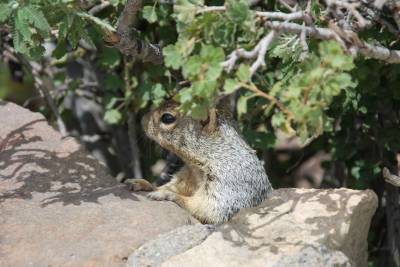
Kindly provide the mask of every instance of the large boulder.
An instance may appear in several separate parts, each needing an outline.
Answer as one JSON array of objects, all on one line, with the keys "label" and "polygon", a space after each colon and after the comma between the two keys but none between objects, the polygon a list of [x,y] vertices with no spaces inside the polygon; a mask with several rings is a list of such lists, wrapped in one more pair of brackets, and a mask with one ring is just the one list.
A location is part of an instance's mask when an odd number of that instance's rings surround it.
[{"label": "large boulder", "polygon": [[[163,236],[143,245],[130,256],[128,262],[129,267],[142,266],[132,263],[139,262],[145,262],[147,266],[154,266],[173,267],[177,266],[198,267],[204,266],[223,267],[227,266],[234,267],[250,266],[255,267],[284,267],[288,266],[309,267],[334,267],[367,266],[367,236],[371,219],[377,206],[377,196],[370,190],[363,191],[344,189],[325,190],[305,189],[276,189],[272,197],[263,202],[260,206],[242,210],[228,222],[218,227],[203,242],[193,246],[193,241],[187,242],[186,251],[182,252],[183,240],[178,234],[170,235],[167,242]],[[160,253],[156,261],[152,261],[154,253],[154,248],[161,248],[174,243],[180,243],[179,249],[174,252],[170,248],[167,253]],[[189,237],[193,235],[186,228],[186,233]],[[193,228],[194,233],[198,232],[198,228]],[[179,233],[179,229],[175,229],[173,233]]]},{"label": "large boulder", "polygon": [[0,257],[0,265],[5,267],[32,266],[124,266],[128,256],[142,243],[177,227],[196,222],[186,212],[173,203],[151,201],[140,195],[131,193],[108,174],[106,168],[85,152],[73,138],[61,138],[60,134],[49,125],[41,114],[31,112],[12,103],[0,102]]},{"label": "large boulder", "polygon": [[0,266],[127,266],[131,267],[152,266],[174,267],[179,266],[197,267],[204,266],[253,266],[274,267],[297,266],[338,267],[367,266],[367,235],[371,218],[377,206],[377,197],[371,190],[361,191],[345,189],[318,190],[294,189],[278,189],[258,207],[243,209],[228,222],[216,227],[201,225],[183,210],[173,203],[151,201],[138,194],[133,194],[107,174],[106,168],[86,153],[73,138],[63,138],[47,124],[42,115],[34,113],[10,103],[0,102]]}]

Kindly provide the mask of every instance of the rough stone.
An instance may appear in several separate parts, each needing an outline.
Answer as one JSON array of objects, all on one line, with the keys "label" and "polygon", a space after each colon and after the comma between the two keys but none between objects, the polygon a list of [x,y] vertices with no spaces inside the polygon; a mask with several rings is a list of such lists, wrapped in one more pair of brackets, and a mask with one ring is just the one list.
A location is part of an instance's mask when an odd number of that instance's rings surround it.
[{"label": "rough stone", "polygon": [[[257,267],[282,266],[282,262],[291,262],[291,266],[367,266],[367,236],[371,218],[377,206],[377,196],[370,190],[362,191],[352,190],[344,189],[317,190],[313,189],[282,189],[276,190],[271,198],[263,202],[260,206],[242,210],[227,223],[218,227],[203,243],[190,249],[163,262],[162,267],[186,266],[190,267],[211,266],[215,267],[224,266],[238,267],[247,266]],[[310,252],[310,247],[318,248],[322,246],[326,247],[329,252],[318,254],[318,249]],[[308,255],[320,255],[316,258],[307,259]],[[327,255],[337,258],[328,261]],[[320,262],[320,265],[307,264],[312,262]],[[349,262],[344,261],[346,256]],[[342,252],[345,257],[340,257]],[[336,265],[337,261],[342,264]]]},{"label": "rough stone", "polygon": [[173,256],[180,254],[204,241],[205,238],[211,234],[214,229],[213,225],[207,225],[198,224],[194,225],[188,225],[177,228],[165,234],[160,235],[159,237],[146,243],[136,250],[128,259],[127,267],[151,266],[153,267],[160,266],[162,262]]},{"label": "rough stone", "polygon": [[0,102],[0,262],[0,266],[120,266],[124,266],[129,255],[143,243],[177,227],[196,222],[191,216],[172,202],[159,202],[147,200],[143,195],[133,194],[107,174],[106,168],[86,153],[73,138],[61,138],[60,134],[47,124],[43,116],[10,103]]},{"label": "rough stone", "polygon": [[339,251],[334,251],[329,249],[322,245],[318,246],[306,246],[296,253],[287,255],[285,257],[281,257],[273,266],[274,267],[323,267],[350,267],[352,266],[349,259],[345,256],[343,252]]}]

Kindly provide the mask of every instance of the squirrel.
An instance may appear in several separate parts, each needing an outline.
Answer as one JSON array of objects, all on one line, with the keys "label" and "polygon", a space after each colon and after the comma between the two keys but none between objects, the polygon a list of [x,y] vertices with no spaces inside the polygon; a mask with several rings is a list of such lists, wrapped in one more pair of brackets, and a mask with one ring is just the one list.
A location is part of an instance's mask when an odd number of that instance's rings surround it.
[{"label": "squirrel", "polygon": [[167,184],[157,187],[143,179],[130,179],[129,183],[133,191],[150,191],[147,196],[155,200],[167,200],[175,202],[180,206],[187,210],[199,221],[206,224],[219,224],[228,220],[242,208],[256,206],[269,196],[273,190],[263,167],[255,152],[243,139],[234,126],[233,121],[225,114],[214,109],[211,110],[206,121],[196,120],[189,116],[182,115],[178,110],[179,105],[175,102],[169,101],[142,117],[142,125],[147,136],[156,141],[159,145],[175,154],[185,163]]}]

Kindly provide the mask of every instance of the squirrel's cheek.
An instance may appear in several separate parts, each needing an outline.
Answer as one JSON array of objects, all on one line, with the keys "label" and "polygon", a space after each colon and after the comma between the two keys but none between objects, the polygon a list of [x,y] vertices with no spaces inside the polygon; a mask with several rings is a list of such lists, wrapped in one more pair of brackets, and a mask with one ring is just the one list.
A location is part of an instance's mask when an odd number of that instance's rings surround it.
[{"label": "squirrel's cheek", "polygon": [[147,129],[150,121],[150,115],[148,114],[146,114],[142,117],[141,122],[142,126],[146,131],[146,127]]}]

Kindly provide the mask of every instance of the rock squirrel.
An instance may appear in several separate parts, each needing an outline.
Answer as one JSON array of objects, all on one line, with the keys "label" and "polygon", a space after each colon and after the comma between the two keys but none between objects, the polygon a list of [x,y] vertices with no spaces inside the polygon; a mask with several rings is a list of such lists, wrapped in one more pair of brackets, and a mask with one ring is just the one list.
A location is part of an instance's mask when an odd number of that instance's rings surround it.
[{"label": "rock squirrel", "polygon": [[184,162],[184,166],[177,172],[169,182],[157,188],[144,179],[130,179],[129,183],[133,191],[154,191],[147,194],[149,198],[157,200],[168,200],[173,201],[190,212],[193,216],[203,223],[218,224],[227,221],[242,208],[256,206],[272,193],[272,188],[264,169],[254,150],[249,147],[234,127],[232,120],[222,112],[212,111],[206,121],[196,120],[188,116],[182,116],[177,110],[178,104],[170,101],[145,115],[142,120],[143,127],[147,135],[158,143],[164,148],[174,153]]}]

